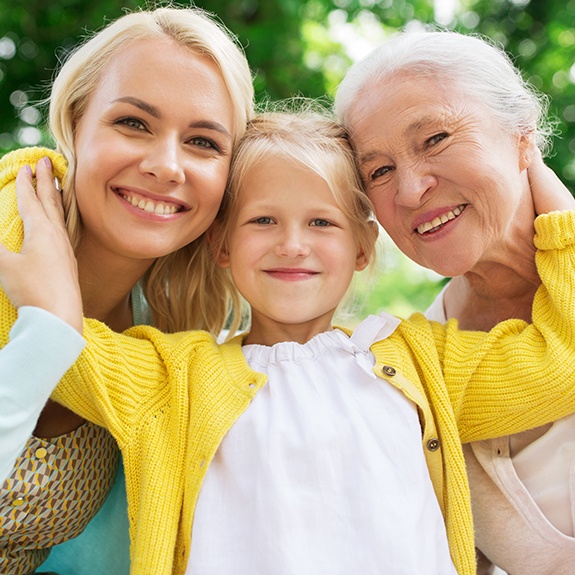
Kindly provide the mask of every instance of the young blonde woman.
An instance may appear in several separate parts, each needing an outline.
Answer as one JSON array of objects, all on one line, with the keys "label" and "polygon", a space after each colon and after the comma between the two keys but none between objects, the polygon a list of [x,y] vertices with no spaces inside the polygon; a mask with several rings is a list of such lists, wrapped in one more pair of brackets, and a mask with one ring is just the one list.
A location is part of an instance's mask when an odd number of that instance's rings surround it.
[{"label": "young blonde woman", "polygon": [[[206,331],[167,335],[143,325],[120,335],[94,320],[83,324],[88,347],[57,389],[55,397],[89,418],[109,427],[121,446],[125,460],[132,535],[133,574],[363,573],[474,574],[475,568],[473,529],[461,442],[519,430],[575,410],[575,392],[563,376],[575,366],[573,268],[575,243],[575,211],[546,213],[575,207],[572,196],[538,163],[542,187],[534,187],[533,199],[540,215],[536,222],[537,261],[543,284],[533,304],[533,325],[519,320],[502,323],[489,333],[458,331],[455,324],[430,323],[420,313],[405,322],[386,314],[368,317],[353,333],[332,326],[333,316],[356,270],[364,269],[372,257],[377,233],[344,130],[327,118],[306,115],[266,114],[253,121],[238,148],[231,171],[229,189],[211,235],[217,263],[229,270],[238,289],[251,306],[251,330],[220,346]],[[45,328],[63,322],[34,305],[62,312],[58,302],[78,299],[72,261],[63,275],[45,274],[63,284],[48,303],[35,281],[40,270],[25,264],[46,246],[34,241],[35,224],[59,226],[49,177],[38,182],[40,203],[34,195],[29,177],[23,172],[20,194],[28,235],[21,254],[0,250],[1,281],[21,310],[31,312]],[[64,233],[53,248],[67,259]],[[78,342],[78,332],[71,327],[63,341]],[[71,324],[78,326],[82,316],[79,307]]]},{"label": "young blonde woman", "polygon": [[[4,223],[16,204],[13,189],[17,171],[29,163],[39,177],[53,172],[61,185],[68,231],[77,260],[83,310],[119,331],[140,323],[149,323],[168,332],[193,328],[220,329],[227,314],[224,274],[201,275],[203,234],[216,216],[227,180],[232,151],[252,113],[253,91],[250,72],[244,54],[231,34],[210,15],[198,9],[160,9],[127,14],[100,31],[73,52],[57,74],[50,96],[50,127],[58,150],[28,149],[15,151],[0,160],[0,211]],[[47,399],[54,384],[43,386],[47,353],[33,358],[23,342],[24,353],[18,352],[18,337],[0,352],[0,359],[12,377],[1,377],[0,426],[2,437],[0,452],[0,572],[11,575],[33,573],[47,557],[52,546],[79,535],[106,497],[116,476],[118,489],[101,521],[105,528],[81,548],[59,548],[41,569],[77,574],[128,573],[127,515],[122,497],[122,474],[116,475],[118,448],[108,432]],[[11,313],[1,316],[5,326],[16,317]]]}]

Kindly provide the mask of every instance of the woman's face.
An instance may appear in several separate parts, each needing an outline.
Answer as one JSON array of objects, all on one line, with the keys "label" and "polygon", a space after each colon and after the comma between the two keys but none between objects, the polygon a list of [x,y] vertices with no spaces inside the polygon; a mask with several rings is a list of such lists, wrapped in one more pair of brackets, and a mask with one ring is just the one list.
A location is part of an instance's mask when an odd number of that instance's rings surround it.
[{"label": "woman's face", "polygon": [[100,256],[145,260],[148,265],[153,259],[176,251],[201,235],[214,219],[223,195],[229,169],[234,133],[234,118],[232,102],[217,65],[209,58],[198,55],[166,38],[134,42],[117,53],[106,67],[96,90],[89,98],[86,110],[76,126],[75,147],[77,162],[75,189],[84,230],[82,248]]},{"label": "woman's face", "polygon": [[411,259],[448,277],[466,273],[479,263],[505,257],[501,248],[507,237],[512,237],[514,226],[534,221],[526,174],[528,139],[507,132],[484,104],[441,77],[418,77],[404,73],[385,79],[362,92],[350,114],[351,139],[358,156],[361,173],[380,222],[395,243]]}]

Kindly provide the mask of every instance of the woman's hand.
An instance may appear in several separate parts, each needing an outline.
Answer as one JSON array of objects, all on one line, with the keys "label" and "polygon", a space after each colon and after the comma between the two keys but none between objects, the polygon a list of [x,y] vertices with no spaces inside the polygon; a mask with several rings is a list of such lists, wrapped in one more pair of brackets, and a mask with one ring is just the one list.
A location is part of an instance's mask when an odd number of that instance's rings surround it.
[{"label": "woman's hand", "polygon": [[575,210],[575,199],[567,188],[550,168],[546,166],[542,158],[540,151],[536,149],[532,162],[528,170],[528,174],[535,211],[537,215],[556,211]]},{"label": "woman's hand", "polygon": [[24,227],[24,242],[20,253],[12,252],[0,244],[0,284],[15,307],[34,306],[42,308],[61,318],[82,333],[82,303],[78,280],[77,264],[64,223],[64,214],[60,195],[55,186],[50,160],[44,157],[36,166],[36,192],[34,187],[31,167],[27,166],[21,169],[16,180],[18,206]]}]

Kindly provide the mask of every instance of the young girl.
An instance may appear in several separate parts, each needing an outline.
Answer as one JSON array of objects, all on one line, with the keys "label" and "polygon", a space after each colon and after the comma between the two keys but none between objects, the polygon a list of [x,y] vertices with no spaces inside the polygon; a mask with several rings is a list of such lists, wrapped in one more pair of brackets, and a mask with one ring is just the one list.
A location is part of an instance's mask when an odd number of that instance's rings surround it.
[{"label": "young girl", "polygon": [[[368,202],[358,180],[346,134],[329,119],[311,114],[269,114],[251,122],[233,163],[228,191],[212,232],[212,249],[219,264],[229,268],[236,285],[251,307],[251,331],[219,346],[205,331],[166,335],[152,328],[139,326],[120,336],[92,319],[84,323],[86,350],[56,389],[54,398],[112,431],[124,455],[132,539],[132,574],[345,573],[474,574],[474,546],[469,497],[460,441],[494,436],[536,425],[575,410],[575,393],[564,374],[573,370],[575,358],[573,310],[574,298],[575,212],[545,214],[554,208],[570,207],[567,191],[545,172],[544,190],[533,190],[540,215],[536,223],[539,269],[543,283],[533,307],[533,325],[511,319],[488,333],[458,331],[454,321],[445,326],[429,322],[419,313],[404,322],[386,314],[369,317],[353,332],[332,327],[332,318],[355,270],[364,269],[372,257],[377,233]],[[57,309],[55,301],[43,302],[33,284],[39,269],[23,265],[34,252],[33,233],[22,255],[0,251],[3,286],[18,303]],[[27,230],[46,218],[29,185],[20,192]],[[41,312],[37,322],[46,326],[61,320]],[[44,180],[38,182],[39,196],[54,199]],[[65,299],[75,286],[63,285],[59,293]],[[48,204],[47,214],[58,226],[57,215]]]}]

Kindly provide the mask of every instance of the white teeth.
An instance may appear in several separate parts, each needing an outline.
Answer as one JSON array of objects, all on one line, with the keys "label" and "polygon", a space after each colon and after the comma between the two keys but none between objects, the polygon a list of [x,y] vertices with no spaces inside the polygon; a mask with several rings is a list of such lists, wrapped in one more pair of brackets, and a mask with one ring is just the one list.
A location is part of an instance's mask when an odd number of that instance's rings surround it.
[{"label": "white teeth", "polygon": [[152,213],[160,215],[170,215],[176,213],[179,207],[174,204],[164,204],[161,202],[154,202],[151,200],[140,199],[122,194],[120,195],[133,206],[143,210],[148,213]]},{"label": "white teeth", "polygon": [[417,227],[417,232],[421,235],[429,231],[437,228],[449,221],[453,220],[462,213],[465,208],[464,203],[452,210],[433,219],[432,221],[421,224]]}]

